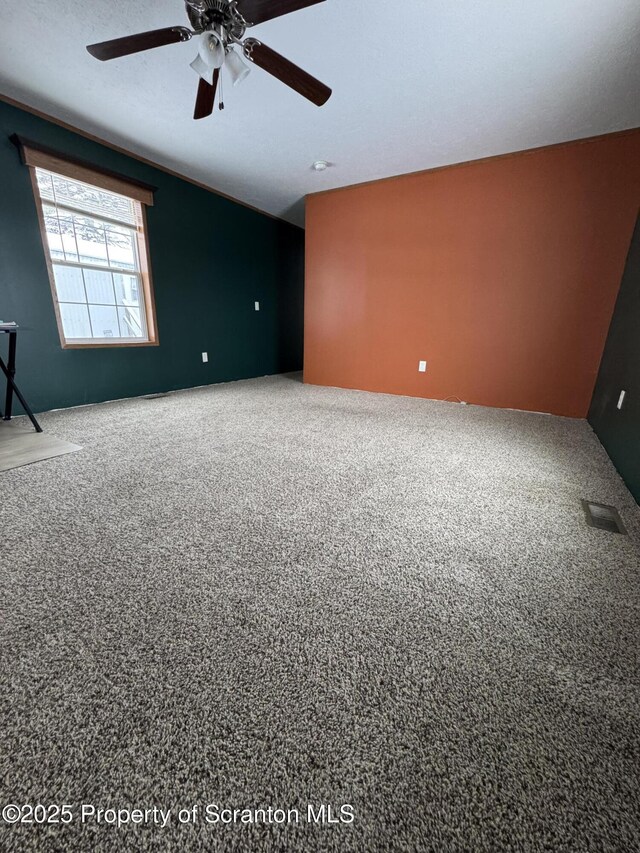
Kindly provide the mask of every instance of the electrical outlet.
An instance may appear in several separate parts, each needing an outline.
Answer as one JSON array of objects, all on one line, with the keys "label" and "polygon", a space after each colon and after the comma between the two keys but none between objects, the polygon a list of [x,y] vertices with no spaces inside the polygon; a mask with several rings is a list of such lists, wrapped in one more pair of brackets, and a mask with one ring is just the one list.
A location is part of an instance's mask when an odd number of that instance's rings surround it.
[{"label": "electrical outlet", "polygon": [[260,302],[256,301],[255,304],[255,311],[260,311]]},{"label": "electrical outlet", "polygon": [[208,363],[208,354],[207,352],[203,352],[202,355],[202,362],[204,363]]},{"label": "electrical outlet", "polygon": [[622,390],[624,391],[621,391],[617,405],[617,409],[620,410],[622,409],[625,399],[626,395],[626,391]]},{"label": "electrical outlet", "polygon": [[419,364],[419,372],[424,373],[427,371],[427,361],[420,361]]}]

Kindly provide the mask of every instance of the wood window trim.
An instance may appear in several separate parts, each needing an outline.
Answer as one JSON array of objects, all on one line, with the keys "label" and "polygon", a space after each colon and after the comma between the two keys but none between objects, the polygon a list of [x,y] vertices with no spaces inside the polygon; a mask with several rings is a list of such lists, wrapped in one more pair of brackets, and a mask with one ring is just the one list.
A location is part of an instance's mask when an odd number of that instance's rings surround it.
[{"label": "wood window trim", "polygon": [[[41,146],[30,147],[22,137],[12,137],[12,141],[18,145],[24,164],[28,167],[35,200],[41,237],[48,273],[57,324],[62,350],[133,348],[159,346],[159,342],[154,291],[152,280],[146,208],[153,205],[153,187],[129,180],[115,174],[102,171],[85,163],[66,158]],[[147,329],[147,340],[139,341],[115,338],[113,342],[102,339],[89,339],[81,341],[65,338],[52,260],[49,252],[43,205],[37,181],[36,168],[41,168],[74,180],[82,181],[96,187],[125,196],[138,203],[138,213],[136,225],[137,243]]]},{"label": "wood window trim", "polygon": [[17,135],[12,135],[11,140],[19,150],[23,164],[33,168],[38,167],[64,176],[68,178],[90,184],[104,190],[128,197],[148,207],[154,206],[154,194],[157,188],[145,183],[102,168],[80,159],[67,156],[55,150]]},{"label": "wood window trim", "polygon": [[140,208],[140,214],[141,220],[138,224],[137,232],[138,250],[141,277],[143,286],[147,325],[148,345],[159,345],[159,339],[157,325],[156,310],[154,292],[151,275],[151,261],[148,237],[148,231],[146,205],[142,204]]}]

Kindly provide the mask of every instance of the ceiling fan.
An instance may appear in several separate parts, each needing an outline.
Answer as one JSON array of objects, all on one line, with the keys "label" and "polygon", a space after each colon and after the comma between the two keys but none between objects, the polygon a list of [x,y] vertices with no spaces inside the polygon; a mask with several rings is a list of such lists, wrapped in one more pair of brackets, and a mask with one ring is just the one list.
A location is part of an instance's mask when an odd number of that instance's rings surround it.
[{"label": "ceiling fan", "polygon": [[191,27],[179,26],[150,31],[88,46],[87,51],[98,60],[105,61],[167,45],[189,41],[196,35],[199,39],[198,55],[191,66],[200,76],[194,119],[202,119],[213,113],[222,66],[226,67],[235,86],[249,74],[249,68],[235,50],[237,45],[247,60],[263,69],[318,106],[325,104],[333,93],[331,89],[256,38],[244,38],[247,29],[277,17],[291,13],[316,4],[325,0],[184,0]]}]

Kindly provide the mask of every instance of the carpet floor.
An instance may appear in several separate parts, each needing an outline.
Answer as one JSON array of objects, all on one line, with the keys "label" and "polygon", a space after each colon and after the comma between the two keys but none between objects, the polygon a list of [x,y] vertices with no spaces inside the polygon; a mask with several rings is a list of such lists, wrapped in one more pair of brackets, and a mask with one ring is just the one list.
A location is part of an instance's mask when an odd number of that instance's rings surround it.
[{"label": "carpet floor", "polygon": [[[15,805],[0,822],[2,851],[354,851],[621,851],[640,851],[640,512],[585,421],[308,386],[294,377],[274,377],[43,415],[44,428],[84,450],[0,475],[2,569],[0,806]],[[586,526],[580,498],[617,505],[630,536],[611,534]],[[30,814],[28,804],[49,808]]]}]

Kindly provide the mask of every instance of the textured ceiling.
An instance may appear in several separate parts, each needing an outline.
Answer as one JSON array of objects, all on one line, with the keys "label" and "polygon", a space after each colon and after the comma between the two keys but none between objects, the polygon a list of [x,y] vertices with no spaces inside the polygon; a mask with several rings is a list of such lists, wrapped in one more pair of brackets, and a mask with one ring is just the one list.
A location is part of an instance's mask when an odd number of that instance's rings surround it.
[{"label": "textured ceiling", "polygon": [[[0,0],[0,92],[266,211],[302,225],[304,214],[303,196],[311,192],[507,152],[640,126],[640,3],[636,0],[453,0],[332,0],[252,29],[252,33],[333,87],[334,96],[324,108],[317,108],[257,68],[238,89],[225,86],[226,111],[196,124],[192,119],[198,77],[188,66],[197,51],[191,42],[101,64],[88,56],[85,44],[158,27],[187,23],[182,0],[30,0],[18,3]],[[314,173],[309,166],[318,158],[335,164],[325,173]]]}]

